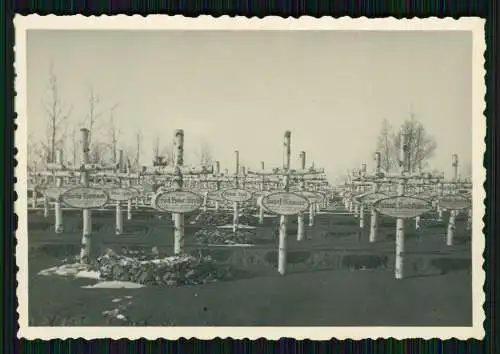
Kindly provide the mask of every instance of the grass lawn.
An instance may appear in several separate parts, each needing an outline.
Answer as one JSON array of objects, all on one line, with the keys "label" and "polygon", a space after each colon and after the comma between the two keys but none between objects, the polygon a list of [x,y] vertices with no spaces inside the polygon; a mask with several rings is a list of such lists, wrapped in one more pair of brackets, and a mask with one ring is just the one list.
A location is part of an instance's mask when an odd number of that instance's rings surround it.
[{"label": "grass lawn", "polygon": [[[243,273],[234,280],[194,286],[150,286],[138,289],[83,289],[83,285],[94,284],[96,280],[59,278],[37,275],[40,270],[59,264],[65,256],[78,254],[81,233],[80,213],[65,213],[65,235],[55,235],[50,228],[54,218],[45,219],[41,214],[29,213],[29,316],[31,326],[85,325],[92,326],[117,325],[236,326],[470,326],[472,321],[472,293],[470,241],[470,231],[465,231],[465,220],[458,220],[456,244],[450,247],[445,246],[446,224],[426,219],[423,223],[423,230],[416,234],[411,221],[407,222],[405,270],[407,278],[395,281],[393,272],[395,220],[381,218],[379,239],[373,244],[368,242],[369,216],[365,220],[366,228],[360,232],[356,219],[347,215],[318,215],[314,227],[307,229],[307,241],[297,242],[295,218],[289,218],[288,257],[287,276],[279,276],[276,270],[277,256],[276,219],[266,219],[264,225],[256,230],[254,247],[234,248],[202,247],[194,242],[193,233],[200,228],[186,222],[186,249],[191,252],[207,253],[220,262],[228,263]],[[135,214],[132,221],[125,220],[125,235],[113,235],[114,216],[112,212],[93,212],[93,249],[97,254],[104,248],[117,248],[127,245],[149,248],[156,246],[171,252],[173,244],[173,232],[167,221],[156,219],[149,214]],[[122,320],[107,315],[103,311],[114,311],[123,315]]]}]

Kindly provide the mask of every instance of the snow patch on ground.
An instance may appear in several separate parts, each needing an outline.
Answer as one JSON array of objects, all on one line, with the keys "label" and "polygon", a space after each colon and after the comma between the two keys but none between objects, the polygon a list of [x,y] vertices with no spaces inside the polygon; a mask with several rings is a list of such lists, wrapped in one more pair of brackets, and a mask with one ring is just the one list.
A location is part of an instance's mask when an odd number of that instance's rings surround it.
[{"label": "snow patch on ground", "polygon": [[85,278],[99,280],[99,272],[88,270],[89,266],[84,264],[76,263],[70,264],[65,264],[57,266],[42,270],[37,274],[44,276],[65,276],[79,278]]},{"label": "snow patch on ground", "polygon": [[91,271],[85,270],[79,272],[74,276],[77,278],[82,278],[99,280],[100,278],[100,273],[96,271]]},{"label": "snow patch on ground", "polygon": [[[264,218],[274,218],[278,217],[278,215],[264,214]],[[254,214],[256,215],[251,215],[258,218],[259,216],[259,214]]]},{"label": "snow patch on ground", "polygon": [[225,245],[217,244],[209,244],[206,246],[215,247],[252,247],[256,245],[250,244],[223,244]]},{"label": "snow patch on ground", "polygon": [[[248,225],[239,224],[237,228],[240,229],[255,229],[256,227]],[[218,228],[225,229],[231,229],[233,228],[233,224],[228,224],[226,225],[218,226]]]},{"label": "snow patch on ground", "polygon": [[133,289],[144,288],[145,286],[141,284],[131,282],[123,281],[103,281],[95,284],[94,285],[82,286],[82,288],[89,289],[123,289],[121,288]]}]

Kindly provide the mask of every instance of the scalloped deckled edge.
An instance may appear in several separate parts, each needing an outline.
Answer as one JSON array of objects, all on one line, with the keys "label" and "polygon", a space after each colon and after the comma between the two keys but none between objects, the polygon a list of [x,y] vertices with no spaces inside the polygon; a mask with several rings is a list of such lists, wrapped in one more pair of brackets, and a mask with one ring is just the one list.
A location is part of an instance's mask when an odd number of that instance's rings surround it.
[{"label": "scalloped deckled edge", "polygon": [[[20,183],[16,184],[17,199],[14,208],[19,218],[17,234],[16,261],[19,268],[17,275],[17,287],[19,323],[19,338],[48,340],[73,338],[96,339],[101,338],[156,339],[161,338],[172,339],[187,338],[210,339],[218,338],[251,339],[264,338],[274,340],[285,337],[298,339],[327,340],[332,338],[343,339],[387,338],[402,339],[411,338],[434,339],[482,339],[484,335],[483,325],[485,318],[484,307],[485,299],[484,286],[485,278],[483,253],[485,248],[485,238],[483,237],[486,193],[483,186],[486,180],[486,171],[483,164],[485,150],[486,120],[484,116],[486,87],[485,82],[485,20],[480,18],[440,19],[436,17],[407,19],[384,18],[376,19],[343,17],[338,19],[327,17],[316,18],[303,16],[297,19],[276,17],[255,18],[221,16],[217,18],[206,16],[187,18],[180,16],[153,15],[145,17],[139,15],[129,16],[125,15],[90,17],[80,15],[70,16],[40,15],[16,16],[14,22],[16,31],[15,62],[16,76],[15,87],[17,94],[15,103],[18,128],[15,133],[18,150],[15,174]],[[32,327],[28,326],[27,291],[27,228],[26,157],[26,93],[26,61],[25,34],[27,29],[130,29],[143,30],[166,29],[201,30],[390,30],[410,31],[419,30],[465,30],[473,33],[473,167],[473,237],[472,248],[473,266],[472,270],[473,292],[473,327]]]}]

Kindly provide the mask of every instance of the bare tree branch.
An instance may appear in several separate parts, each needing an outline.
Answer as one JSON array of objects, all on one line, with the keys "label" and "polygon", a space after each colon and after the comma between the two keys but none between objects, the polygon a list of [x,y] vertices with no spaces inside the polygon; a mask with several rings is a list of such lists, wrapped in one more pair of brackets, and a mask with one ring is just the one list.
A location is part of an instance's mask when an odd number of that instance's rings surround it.
[{"label": "bare tree branch", "polygon": [[92,161],[96,163],[102,159],[102,156],[100,156],[104,151],[102,146],[98,142],[93,140],[96,127],[96,125],[99,121],[102,115],[103,114],[99,111],[100,99],[96,94],[93,88],[91,87],[88,92],[88,111],[86,116],[83,122],[82,121],[82,126],[89,130],[89,144],[91,152],[91,157]]},{"label": "bare tree branch", "polygon": [[110,135],[112,155],[113,163],[117,163],[117,146],[120,134],[121,133],[119,128],[117,124],[114,112],[118,108],[118,104],[114,104],[110,109],[109,126],[109,135]]},{"label": "bare tree branch", "polygon": [[66,136],[66,128],[67,122],[72,111],[71,107],[69,108],[63,103],[59,93],[59,86],[57,77],[55,73],[53,63],[51,63],[49,73],[49,98],[43,105],[44,110],[48,117],[46,129],[46,140],[44,143],[46,149],[48,149],[47,160],[53,162],[55,159],[55,151],[63,146],[64,140]]}]

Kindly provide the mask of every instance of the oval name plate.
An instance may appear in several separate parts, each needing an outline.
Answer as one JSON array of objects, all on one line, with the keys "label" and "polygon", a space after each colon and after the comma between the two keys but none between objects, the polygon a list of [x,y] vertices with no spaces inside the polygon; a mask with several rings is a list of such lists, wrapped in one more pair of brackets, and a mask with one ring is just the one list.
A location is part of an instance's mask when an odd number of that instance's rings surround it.
[{"label": "oval name plate", "polygon": [[63,203],[70,207],[84,209],[99,208],[105,205],[108,201],[108,197],[107,193],[103,190],[98,188],[88,187],[76,187],[64,191],[61,195],[61,199]]},{"label": "oval name plate", "polygon": [[395,197],[391,197],[379,200],[374,203],[374,207],[382,214],[393,217],[398,218],[413,218],[421,215],[431,210],[432,210],[432,204],[430,201],[418,198],[412,197],[400,196]]},{"label": "oval name plate", "polygon": [[367,193],[358,197],[357,198],[357,199],[360,203],[368,205],[372,205],[379,200],[383,199],[387,199],[389,196],[385,194],[377,192],[370,192],[372,193]]},{"label": "oval name plate", "polygon": [[157,209],[163,211],[175,213],[186,213],[197,210],[202,206],[203,202],[203,197],[199,196],[199,195],[189,191],[169,191],[167,192],[163,192],[155,196],[152,201],[152,205]]},{"label": "oval name plate", "polygon": [[463,195],[457,194],[453,194],[455,195],[445,195],[440,197],[438,202],[440,207],[447,210],[459,210],[467,208],[471,206],[471,202],[469,198]]},{"label": "oval name plate", "polygon": [[309,209],[309,200],[305,197],[296,193],[290,192],[279,192],[271,194],[262,197],[261,204],[265,209],[272,213],[280,215],[293,215],[298,214],[305,211]]},{"label": "oval name plate", "polygon": [[231,188],[233,189],[228,189],[226,190],[222,193],[222,197],[226,200],[233,202],[244,202],[250,200],[252,197],[252,193],[243,189],[237,188]]},{"label": "oval name plate", "polygon": [[139,195],[138,191],[132,188],[111,187],[113,188],[111,188],[106,189],[106,191],[110,200],[117,201],[127,201],[134,198],[139,196]]}]

